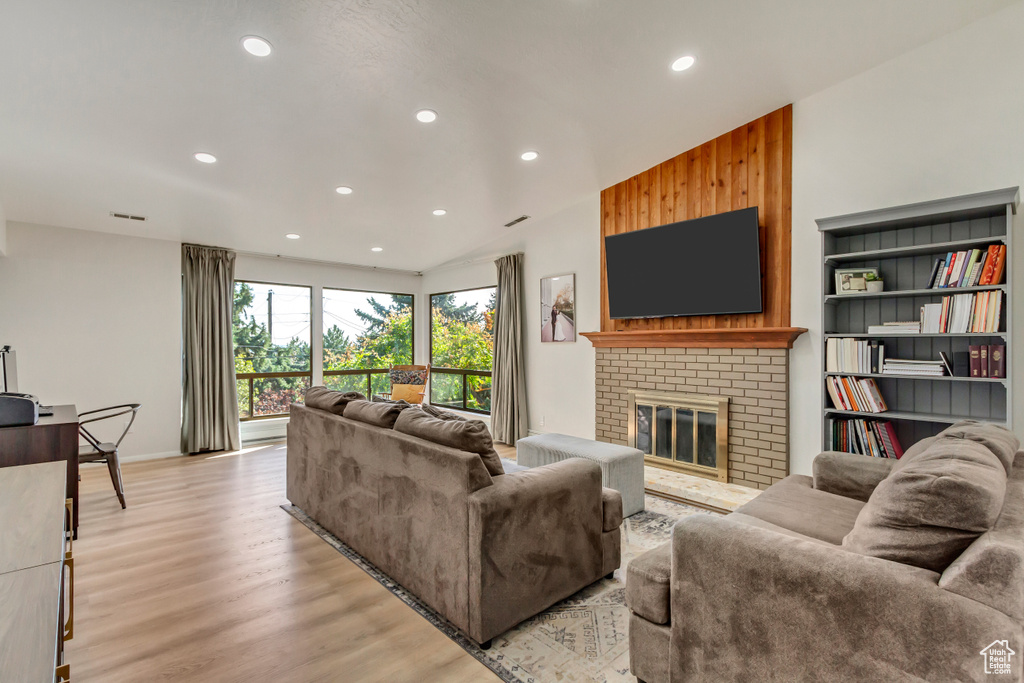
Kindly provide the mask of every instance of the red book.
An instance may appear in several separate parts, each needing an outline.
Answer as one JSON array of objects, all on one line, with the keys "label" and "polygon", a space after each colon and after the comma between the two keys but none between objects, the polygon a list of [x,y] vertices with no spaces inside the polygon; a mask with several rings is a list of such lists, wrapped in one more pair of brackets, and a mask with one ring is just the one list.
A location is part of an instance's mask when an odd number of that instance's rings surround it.
[{"label": "red book", "polygon": [[952,252],[952,257],[948,265],[947,271],[944,278],[944,287],[948,287],[952,286],[952,275],[959,260],[959,252]]},{"label": "red book", "polygon": [[980,345],[979,349],[980,359],[979,366],[981,377],[989,377],[989,359],[988,355],[989,349],[989,345]]},{"label": "red book", "polygon": [[903,455],[903,450],[898,439],[894,428],[891,423],[885,422],[883,426],[893,447],[894,453],[894,457],[898,459]]},{"label": "red book", "polygon": [[1005,351],[1005,345],[999,345],[990,345],[988,349],[989,377],[996,378],[1006,378]]},{"label": "red book", "polygon": [[970,377],[981,377],[980,360],[980,345],[969,345],[970,369]]},{"label": "red book", "polygon": [[998,253],[1000,245],[997,244],[989,245],[985,266],[978,284],[981,285],[987,285],[991,284],[992,276],[994,271],[995,263]]},{"label": "red book", "polygon": [[1000,245],[994,268],[993,274],[989,285],[997,285],[1002,283],[1002,280],[1005,266],[1006,256],[1006,245]]}]

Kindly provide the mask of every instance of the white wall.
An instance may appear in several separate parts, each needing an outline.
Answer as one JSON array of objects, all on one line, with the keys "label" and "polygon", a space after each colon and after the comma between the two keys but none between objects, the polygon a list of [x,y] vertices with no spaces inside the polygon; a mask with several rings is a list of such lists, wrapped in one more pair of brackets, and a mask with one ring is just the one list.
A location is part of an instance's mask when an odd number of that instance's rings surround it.
[{"label": "white wall", "polygon": [[[423,279],[424,303],[420,328],[426,331],[428,296],[432,293],[494,285],[497,277],[493,259],[500,255],[517,251],[524,252],[525,345],[529,425],[530,431],[563,433],[589,438],[595,436],[595,352],[589,341],[578,334],[576,343],[540,343],[540,278],[549,276],[576,273],[576,328],[578,332],[599,330],[600,321],[600,285],[599,196],[595,194],[548,218],[510,229],[508,236],[479,251],[487,256],[469,264],[450,266],[424,272]],[[473,254],[465,258],[474,261]]]},{"label": "white wall", "polygon": [[9,344],[17,351],[20,391],[35,394],[43,404],[75,404],[80,411],[135,401],[143,405],[132,432],[122,445],[122,454],[178,454],[180,449],[181,371],[181,290],[180,245],[172,242],[10,222],[8,226],[8,254],[0,258],[0,343]]},{"label": "white wall", "polygon": [[[820,317],[820,240],[814,220],[818,218],[1024,184],[1024,97],[1021,93],[1021,69],[1024,64],[1024,45],[1020,30],[1024,23],[1024,2],[1009,8],[794,104],[793,223],[793,277],[792,324],[811,330],[797,341],[792,357],[791,470],[797,473],[809,474],[814,455],[820,450],[820,370],[821,366]],[[1011,363],[1017,403],[1014,418],[1017,433],[1024,431],[1024,363]],[[1019,340],[1024,329],[1024,296],[1014,300],[1015,336]],[[1015,268],[1024,269],[1024,249],[1018,249]],[[1020,244],[1024,217],[1017,216],[1016,235]]]},{"label": "white wall", "polygon": [[6,216],[2,205],[0,205],[0,256],[6,255],[7,249],[6,239],[7,235]]}]

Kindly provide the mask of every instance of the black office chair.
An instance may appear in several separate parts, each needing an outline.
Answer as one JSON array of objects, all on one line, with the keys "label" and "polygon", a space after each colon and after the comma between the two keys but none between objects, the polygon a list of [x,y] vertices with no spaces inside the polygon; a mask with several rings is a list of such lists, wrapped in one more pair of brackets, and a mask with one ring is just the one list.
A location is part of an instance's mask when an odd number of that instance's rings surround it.
[{"label": "black office chair", "polygon": [[[126,508],[123,485],[118,456],[118,447],[129,431],[136,417],[141,404],[126,404],[79,413],[79,433],[87,441],[89,445],[82,445],[79,450],[79,463],[106,462],[115,491],[123,509]],[[86,429],[84,425],[130,414],[131,416],[116,442],[102,442]]]}]

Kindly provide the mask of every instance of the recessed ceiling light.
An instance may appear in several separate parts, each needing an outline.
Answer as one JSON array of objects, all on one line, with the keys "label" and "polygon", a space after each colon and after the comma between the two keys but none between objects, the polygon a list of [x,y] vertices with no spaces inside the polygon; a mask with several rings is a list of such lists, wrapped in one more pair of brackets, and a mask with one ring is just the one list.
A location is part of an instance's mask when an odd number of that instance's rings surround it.
[{"label": "recessed ceiling light", "polygon": [[674,61],[671,66],[671,69],[678,72],[685,71],[694,65],[695,61],[695,57],[691,55],[687,55],[679,58]]},{"label": "recessed ceiling light", "polygon": [[294,233],[289,233],[284,236],[289,239],[294,240],[300,239],[301,235]]},{"label": "recessed ceiling light", "polygon": [[255,56],[262,57],[270,55],[272,51],[272,47],[267,40],[258,36],[249,35],[242,38],[242,46],[247,52]]},{"label": "recessed ceiling light", "polygon": [[435,111],[428,109],[423,109],[416,112],[416,118],[421,122],[426,123],[430,123],[436,120],[438,115]]},{"label": "recessed ceiling light", "polygon": [[344,195],[348,195],[353,193],[353,188],[346,186],[340,186],[336,188],[336,193]]},{"label": "recessed ceiling light", "polygon": [[214,163],[218,160],[214,155],[204,152],[199,152],[194,154],[194,158],[198,161],[203,163],[210,164]]},{"label": "recessed ceiling light", "polygon": [[433,211],[433,215],[438,216],[442,216],[446,214],[448,212],[444,209],[439,208],[434,210]]},{"label": "recessed ceiling light", "polygon": [[380,247],[372,247],[371,250],[373,252],[382,252],[384,248]]},{"label": "recessed ceiling light", "polygon": [[552,279],[553,281],[557,281],[561,278],[557,277],[553,277]]},{"label": "recessed ceiling light", "polygon": [[535,160],[539,157],[539,153],[533,150],[524,152],[521,156],[521,159],[525,161],[531,161]]}]

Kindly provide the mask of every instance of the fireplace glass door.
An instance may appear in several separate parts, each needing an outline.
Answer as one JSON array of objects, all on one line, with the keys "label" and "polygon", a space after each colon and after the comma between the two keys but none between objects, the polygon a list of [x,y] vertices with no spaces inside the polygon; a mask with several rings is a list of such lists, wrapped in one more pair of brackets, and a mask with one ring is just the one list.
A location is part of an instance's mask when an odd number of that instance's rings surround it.
[{"label": "fireplace glass door", "polygon": [[630,444],[642,451],[650,464],[682,470],[725,481],[727,476],[727,398],[632,391],[630,395]]}]

